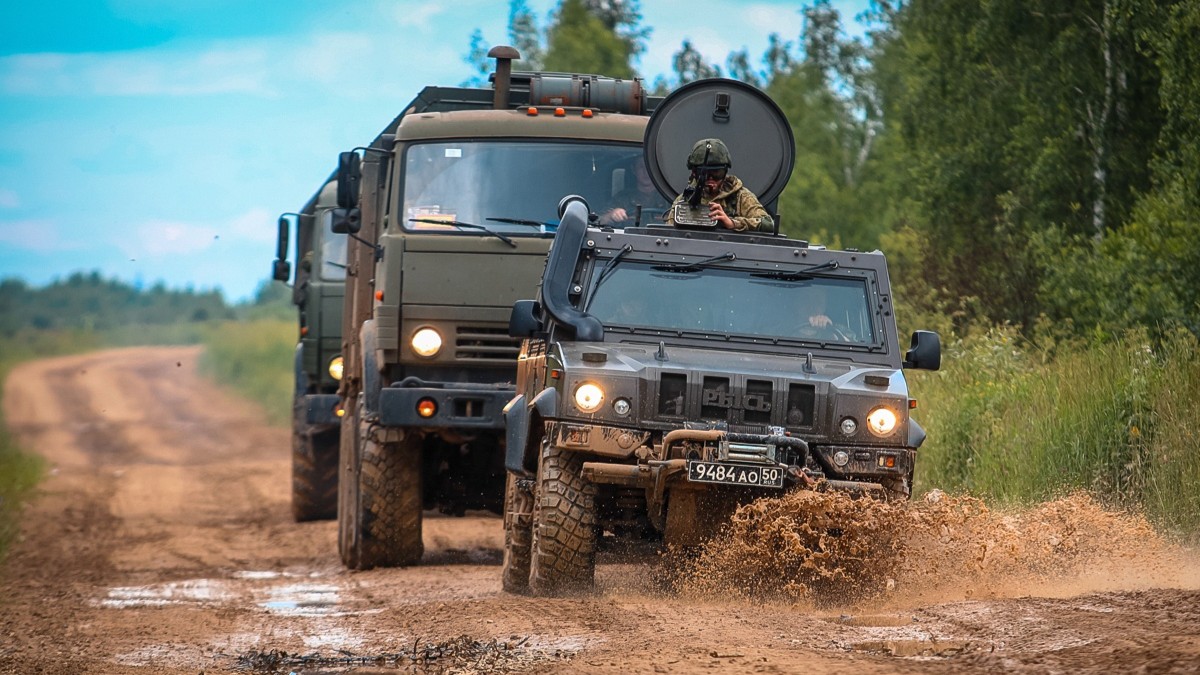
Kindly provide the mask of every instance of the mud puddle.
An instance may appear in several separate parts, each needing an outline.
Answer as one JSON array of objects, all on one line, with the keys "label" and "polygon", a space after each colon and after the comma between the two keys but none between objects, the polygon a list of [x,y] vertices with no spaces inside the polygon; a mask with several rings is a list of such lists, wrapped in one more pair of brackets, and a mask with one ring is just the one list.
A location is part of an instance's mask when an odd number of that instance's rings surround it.
[{"label": "mud puddle", "polygon": [[384,653],[362,654],[342,649],[329,653],[315,652],[298,654],[275,650],[245,652],[228,658],[232,667],[240,671],[258,674],[318,675],[322,673],[391,672],[426,674],[431,673],[500,673],[524,671],[534,665],[543,665],[559,662],[565,663],[584,647],[588,640],[547,640],[532,636],[482,640],[463,635],[440,641],[414,640],[410,650]]}]

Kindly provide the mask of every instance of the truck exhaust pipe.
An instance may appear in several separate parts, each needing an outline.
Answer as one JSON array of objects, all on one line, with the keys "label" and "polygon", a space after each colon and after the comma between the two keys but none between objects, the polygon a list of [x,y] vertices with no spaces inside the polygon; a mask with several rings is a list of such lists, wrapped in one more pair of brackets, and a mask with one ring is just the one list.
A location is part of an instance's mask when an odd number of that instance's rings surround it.
[{"label": "truck exhaust pipe", "polygon": [[487,57],[496,59],[496,69],[493,82],[494,88],[494,109],[500,110],[507,109],[509,105],[512,65],[512,61],[520,59],[519,51],[511,46],[499,45],[489,50]]}]

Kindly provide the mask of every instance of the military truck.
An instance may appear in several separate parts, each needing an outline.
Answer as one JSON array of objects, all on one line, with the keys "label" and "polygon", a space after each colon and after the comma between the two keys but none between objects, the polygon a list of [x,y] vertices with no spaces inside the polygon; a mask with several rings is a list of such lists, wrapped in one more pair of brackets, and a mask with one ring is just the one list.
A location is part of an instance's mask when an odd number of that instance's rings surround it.
[{"label": "military truck", "polygon": [[298,522],[336,517],[340,398],[337,393],[343,367],[341,337],[348,236],[317,227],[325,213],[336,206],[336,183],[327,180],[298,213],[283,214],[278,221],[278,246],[273,268],[273,279],[287,282],[293,272],[287,258],[289,230],[295,228],[296,261],[292,300],[298,309],[298,336],[293,365],[294,384],[292,426],[292,514]]},{"label": "military truck", "polygon": [[617,80],[593,75],[512,72],[511,61],[520,57],[513,48],[497,47],[489,55],[498,61],[491,90],[427,87],[368,147],[339,156],[337,207],[328,212],[328,228],[357,240],[350,257],[343,328],[344,375],[339,392],[345,414],[340,445],[338,515],[340,556],[349,568],[415,564],[422,557],[422,511],[435,508],[455,516],[477,508],[501,512],[504,489],[504,441],[502,407],[513,397],[519,342],[506,333],[511,304],[535,289],[558,221],[554,206],[563,193],[580,191],[599,203],[628,187],[654,101],[636,80]]},{"label": "military truck", "polygon": [[[902,368],[938,369],[941,346],[936,332],[916,331],[908,351],[901,355],[885,256],[879,251],[832,250],[774,234],[649,226],[619,230],[589,227],[587,200],[573,195],[560,206],[561,220],[536,298],[513,303],[509,334],[522,337],[516,396],[504,407],[507,427],[504,586],[509,591],[552,595],[592,584],[596,549],[615,542],[647,540],[687,549],[703,542],[740,502],[792,488],[821,486],[905,500],[909,494],[916,453],[926,434],[910,415],[912,405]],[[753,87],[728,80],[703,80],[681,88],[664,100],[647,129],[644,152],[663,195],[682,194],[690,177],[683,163],[698,138],[723,137],[733,156],[732,170],[772,206],[791,170],[792,135],[776,105]]]}]

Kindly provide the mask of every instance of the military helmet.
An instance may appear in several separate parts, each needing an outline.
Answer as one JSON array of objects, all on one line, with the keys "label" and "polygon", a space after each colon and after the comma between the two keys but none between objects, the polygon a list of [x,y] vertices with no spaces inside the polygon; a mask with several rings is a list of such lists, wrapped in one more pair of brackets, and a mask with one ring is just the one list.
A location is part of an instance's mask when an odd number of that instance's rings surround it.
[{"label": "military helmet", "polygon": [[688,157],[687,164],[688,168],[694,170],[698,168],[714,169],[731,167],[731,157],[728,149],[724,142],[717,138],[706,138],[698,141],[694,144]]}]

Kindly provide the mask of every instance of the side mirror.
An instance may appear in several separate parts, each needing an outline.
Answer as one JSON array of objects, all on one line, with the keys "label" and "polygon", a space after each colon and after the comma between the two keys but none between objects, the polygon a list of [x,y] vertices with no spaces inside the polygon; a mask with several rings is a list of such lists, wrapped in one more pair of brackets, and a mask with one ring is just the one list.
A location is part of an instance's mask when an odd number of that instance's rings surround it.
[{"label": "side mirror", "polygon": [[361,211],[357,208],[336,208],[325,210],[321,216],[321,227],[336,234],[357,234],[361,228]]},{"label": "side mirror", "polygon": [[355,209],[358,205],[361,176],[361,160],[356,152],[343,152],[339,154],[337,176],[337,205],[343,209]]},{"label": "side mirror", "polygon": [[912,333],[910,348],[906,353],[903,365],[906,368],[936,371],[940,368],[941,351],[940,346],[940,337],[936,332],[919,330]]},{"label": "side mirror", "polygon": [[281,215],[278,221],[277,250],[276,258],[273,263],[272,275],[272,279],[286,282],[290,277],[291,270],[290,265],[286,260],[289,235],[290,222],[286,215]]},{"label": "side mirror", "polygon": [[509,336],[516,338],[530,338],[536,333],[543,330],[540,314],[540,308],[535,300],[519,300],[514,303],[510,316],[509,327]]}]

